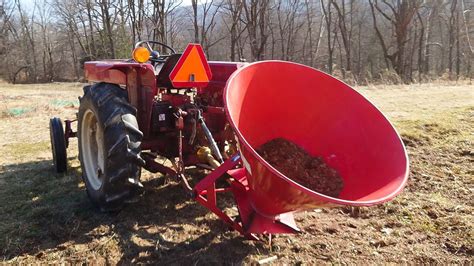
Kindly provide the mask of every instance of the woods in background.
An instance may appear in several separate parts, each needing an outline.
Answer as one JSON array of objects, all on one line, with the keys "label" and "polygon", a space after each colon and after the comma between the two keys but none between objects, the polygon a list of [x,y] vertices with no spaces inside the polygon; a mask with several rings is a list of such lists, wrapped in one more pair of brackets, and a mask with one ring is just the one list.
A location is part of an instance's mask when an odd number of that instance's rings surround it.
[{"label": "woods in background", "polygon": [[139,40],[149,39],[164,42],[182,51],[189,42],[201,43],[209,60],[252,61],[271,59],[287,60],[315,67],[352,83],[364,84],[372,81],[389,82],[423,82],[441,77],[451,79],[472,78],[474,58],[474,2],[470,0],[226,0],[167,0],[0,0],[0,77],[11,82],[23,82],[27,83],[69,80],[80,80],[83,75],[82,65],[85,61],[108,58],[129,58],[133,44]]}]

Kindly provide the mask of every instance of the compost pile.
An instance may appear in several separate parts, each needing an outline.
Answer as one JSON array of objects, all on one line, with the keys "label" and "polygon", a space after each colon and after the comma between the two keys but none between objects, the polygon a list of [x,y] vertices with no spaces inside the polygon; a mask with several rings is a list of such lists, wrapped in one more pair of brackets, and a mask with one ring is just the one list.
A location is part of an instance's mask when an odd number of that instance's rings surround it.
[{"label": "compost pile", "polygon": [[267,142],[258,148],[257,151],[265,160],[284,175],[307,188],[332,197],[338,197],[343,187],[343,180],[337,171],[327,165],[321,157],[313,157],[300,147],[292,142],[282,138],[277,138]]}]

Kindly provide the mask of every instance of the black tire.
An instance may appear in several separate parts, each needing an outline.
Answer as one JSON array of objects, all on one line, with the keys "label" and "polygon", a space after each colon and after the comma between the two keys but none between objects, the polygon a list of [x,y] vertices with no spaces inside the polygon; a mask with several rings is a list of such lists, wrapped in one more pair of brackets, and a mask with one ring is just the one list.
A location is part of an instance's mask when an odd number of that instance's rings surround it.
[{"label": "black tire", "polygon": [[[127,92],[114,84],[101,83],[84,87],[84,95],[81,99],[78,116],[78,132],[79,158],[81,162],[82,176],[86,186],[88,195],[92,202],[103,211],[115,211],[121,209],[126,201],[140,193],[142,185],[139,181],[141,171],[141,167],[144,163],[140,156],[140,147],[143,134],[139,129],[136,117],[136,109],[128,101]],[[93,166],[94,157],[97,158],[97,174]],[[95,119],[95,127],[91,127],[89,119]],[[95,143],[96,153],[93,148]]]},{"label": "black tire", "polygon": [[57,173],[63,173],[67,171],[67,157],[66,146],[65,142],[64,131],[61,119],[56,117],[50,118],[49,130],[50,128],[50,136],[53,159],[54,166]]}]

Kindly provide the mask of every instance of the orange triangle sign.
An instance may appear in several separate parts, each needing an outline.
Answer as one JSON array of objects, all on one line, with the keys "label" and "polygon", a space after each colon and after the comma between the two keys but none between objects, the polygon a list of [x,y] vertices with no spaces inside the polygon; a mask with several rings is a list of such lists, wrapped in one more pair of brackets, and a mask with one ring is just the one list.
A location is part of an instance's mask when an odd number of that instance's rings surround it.
[{"label": "orange triangle sign", "polygon": [[201,45],[190,43],[186,48],[182,55],[173,69],[170,74],[170,79],[172,83],[173,87],[177,88],[192,87],[204,87],[208,84],[212,77],[212,74]]}]

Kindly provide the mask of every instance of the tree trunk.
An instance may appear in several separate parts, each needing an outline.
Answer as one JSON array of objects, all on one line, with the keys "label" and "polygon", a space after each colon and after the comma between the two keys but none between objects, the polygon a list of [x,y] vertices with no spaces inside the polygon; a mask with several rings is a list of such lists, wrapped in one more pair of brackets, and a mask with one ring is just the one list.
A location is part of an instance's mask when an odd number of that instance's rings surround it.
[{"label": "tree trunk", "polygon": [[328,66],[328,73],[332,75],[333,69],[333,51],[334,43],[333,45],[331,38],[332,40],[332,27],[331,29],[332,21],[332,15],[331,8],[332,4],[331,4],[333,0],[328,0],[327,6],[325,6],[324,1],[325,0],[320,0],[322,12],[323,12],[326,24],[327,30],[327,36],[328,54],[328,58],[327,62]]}]

